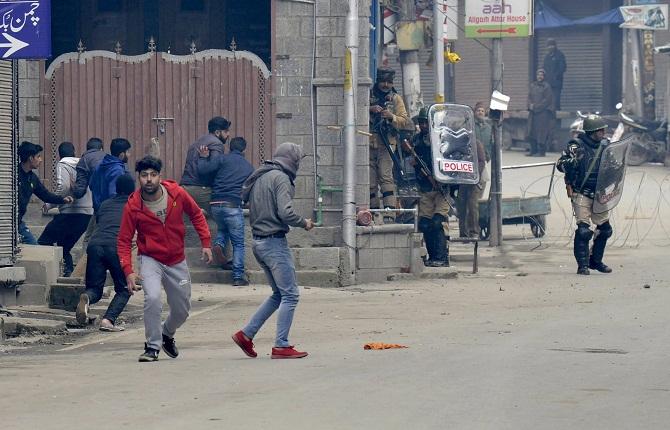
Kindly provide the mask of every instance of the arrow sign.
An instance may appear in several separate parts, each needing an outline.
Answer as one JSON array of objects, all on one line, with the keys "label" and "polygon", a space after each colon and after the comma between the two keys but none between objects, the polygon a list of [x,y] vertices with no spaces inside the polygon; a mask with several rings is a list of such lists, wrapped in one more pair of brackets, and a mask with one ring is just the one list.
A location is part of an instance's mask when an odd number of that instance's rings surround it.
[{"label": "arrow sign", "polygon": [[0,0],[0,59],[44,59],[51,57],[51,0]]},{"label": "arrow sign", "polygon": [[504,33],[515,34],[517,29],[514,27],[509,27],[511,28],[501,29],[485,29],[481,28],[477,29],[477,33]]},{"label": "arrow sign", "polygon": [[29,44],[18,39],[12,36],[7,33],[1,33],[9,43],[0,43],[0,48],[10,48],[3,54],[2,58],[6,58],[23,48],[30,45]]}]

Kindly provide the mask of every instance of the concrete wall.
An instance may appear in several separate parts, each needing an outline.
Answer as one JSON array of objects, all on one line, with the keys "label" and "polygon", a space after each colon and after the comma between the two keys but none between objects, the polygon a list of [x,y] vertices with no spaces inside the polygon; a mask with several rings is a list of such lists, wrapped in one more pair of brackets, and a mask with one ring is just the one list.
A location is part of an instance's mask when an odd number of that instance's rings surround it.
[{"label": "concrete wall", "polygon": [[[275,7],[275,46],[273,62],[273,72],[275,79],[277,142],[290,141],[302,144],[308,156],[303,160],[296,184],[296,207],[304,216],[311,216],[315,204],[314,157],[316,157],[317,172],[325,185],[341,186],[343,178],[343,148],[339,130],[327,130],[327,126],[344,124],[343,97],[343,61],[345,46],[345,27],[348,1],[344,0],[317,0],[316,6],[287,0],[278,0]],[[368,95],[371,82],[369,78],[368,44],[370,0],[360,0],[359,5],[359,55],[358,74],[359,78],[357,123],[360,129],[367,129],[368,119]],[[357,144],[357,191],[356,200],[361,207],[369,205],[368,142],[367,137],[359,136]],[[324,206],[341,209],[341,193],[324,195]],[[314,38],[314,7],[316,7],[316,53],[314,86],[312,88],[312,57]],[[341,212],[327,212],[324,217],[326,224],[341,224]],[[314,98],[316,134],[316,152],[312,140],[311,99],[312,94]]]},{"label": "concrete wall", "polygon": [[36,143],[42,144],[40,138],[40,102],[39,91],[40,69],[40,61],[30,60],[18,60],[19,98],[19,142],[26,140]]},{"label": "concrete wall", "polygon": [[413,226],[401,224],[396,225],[388,225],[364,227],[357,227],[357,269],[356,280],[357,284],[372,282],[378,282],[386,280],[388,275],[400,273],[412,273],[417,274],[424,268],[420,258],[422,251],[420,234],[413,233]]}]

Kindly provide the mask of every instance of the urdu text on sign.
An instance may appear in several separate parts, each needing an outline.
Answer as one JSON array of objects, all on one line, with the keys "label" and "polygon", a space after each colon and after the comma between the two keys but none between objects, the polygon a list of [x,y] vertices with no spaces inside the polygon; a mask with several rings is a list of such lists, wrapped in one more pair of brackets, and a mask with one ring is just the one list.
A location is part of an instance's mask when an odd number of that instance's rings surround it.
[{"label": "urdu text on sign", "polygon": [[0,59],[43,59],[51,56],[50,0],[20,1],[8,1],[0,0]]}]

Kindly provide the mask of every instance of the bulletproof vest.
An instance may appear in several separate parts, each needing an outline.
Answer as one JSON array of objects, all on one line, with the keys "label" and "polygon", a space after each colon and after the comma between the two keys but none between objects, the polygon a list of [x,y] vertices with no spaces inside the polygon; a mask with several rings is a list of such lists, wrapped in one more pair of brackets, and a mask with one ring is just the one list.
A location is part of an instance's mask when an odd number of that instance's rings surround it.
[{"label": "bulletproof vest", "polygon": [[[607,144],[607,140],[603,139],[600,143],[594,141],[588,136],[582,136],[573,140],[580,145],[583,151],[584,155],[579,164],[575,177],[575,183],[573,184],[578,192],[590,196],[594,194],[596,190],[601,158],[602,154],[602,150],[598,151],[599,146],[603,145],[603,149]],[[595,155],[598,155],[598,159],[593,162]],[[592,169],[589,171],[589,166]]]},{"label": "bulletproof vest", "polygon": [[[384,93],[378,90],[377,89],[376,84],[370,91],[370,106],[378,105],[387,108],[390,103],[391,105],[393,101],[393,97],[396,92],[393,87],[388,93]],[[374,125],[381,120],[381,114],[370,114],[369,121],[370,128],[371,132],[375,132],[373,130]]]}]

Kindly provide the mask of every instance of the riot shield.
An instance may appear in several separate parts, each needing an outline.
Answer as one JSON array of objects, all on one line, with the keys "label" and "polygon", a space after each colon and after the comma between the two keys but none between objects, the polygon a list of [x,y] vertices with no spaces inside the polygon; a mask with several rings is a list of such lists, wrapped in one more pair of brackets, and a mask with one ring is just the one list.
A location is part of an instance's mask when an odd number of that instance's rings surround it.
[{"label": "riot shield", "polygon": [[626,166],[626,159],[629,147],[631,142],[634,137],[632,135],[608,145],[602,152],[592,210],[595,213],[602,213],[613,209],[619,202],[623,191]]},{"label": "riot shield", "polygon": [[447,184],[477,184],[479,180],[477,150],[474,129],[474,115],[472,110],[469,106],[454,104],[433,104],[428,111],[433,163],[433,170],[436,181]]}]

